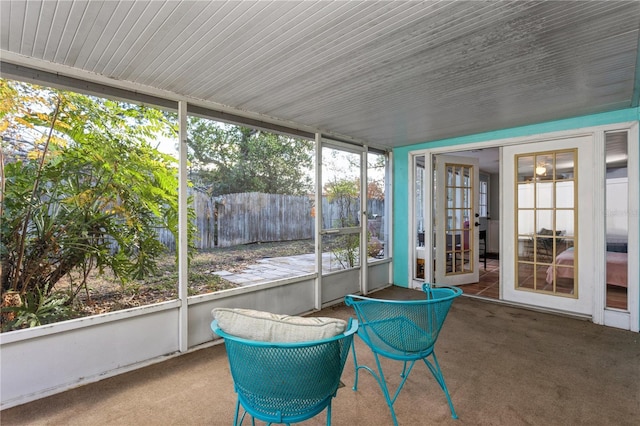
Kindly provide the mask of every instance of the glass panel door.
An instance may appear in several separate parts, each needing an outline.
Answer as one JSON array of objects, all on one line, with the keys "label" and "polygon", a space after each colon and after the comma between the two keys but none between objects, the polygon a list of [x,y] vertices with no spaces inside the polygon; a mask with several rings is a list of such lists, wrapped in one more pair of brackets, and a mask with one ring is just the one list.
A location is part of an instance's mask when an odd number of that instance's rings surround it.
[{"label": "glass panel door", "polygon": [[628,311],[628,271],[629,199],[628,158],[628,132],[622,132],[606,133],[606,204],[605,208],[606,232],[606,308]]},{"label": "glass panel door", "polygon": [[505,300],[579,313],[593,314],[593,273],[589,274],[589,268],[579,268],[580,264],[589,265],[589,254],[593,251],[594,237],[587,229],[593,222],[592,190],[594,173],[590,165],[593,152],[593,139],[588,136],[503,147],[503,175],[502,189],[504,208],[501,218],[504,223],[505,234],[503,238],[504,268],[502,292]]},{"label": "glass panel door", "polygon": [[367,152],[367,206],[366,210],[367,216],[367,254],[368,262],[375,262],[376,260],[388,258],[390,242],[388,238],[388,218],[386,215],[387,208],[386,203],[386,179],[387,159],[386,155],[377,153]]},{"label": "glass panel door", "polygon": [[434,186],[436,197],[435,221],[436,263],[435,280],[437,284],[459,285],[478,282],[479,274],[478,238],[479,226],[478,218],[479,182],[478,160],[474,158],[467,158],[450,155],[435,155],[436,172]]},{"label": "glass panel door", "polygon": [[526,290],[578,298],[576,282],[577,254],[575,227],[576,209],[577,205],[575,167],[577,150],[517,155],[515,160],[517,165],[516,220],[518,255],[516,288]]},{"label": "glass panel door", "polygon": [[321,232],[322,274],[348,269],[359,268],[361,264],[361,223],[360,216],[361,208],[360,204],[361,192],[361,153],[351,152],[328,146],[322,146],[322,215]]},{"label": "glass panel door", "polygon": [[414,156],[413,162],[414,172],[414,185],[415,190],[414,197],[414,223],[413,228],[415,232],[413,239],[415,241],[413,254],[414,260],[413,279],[420,280],[425,280],[425,260],[427,256],[425,244],[425,212],[424,212],[426,188],[425,159],[424,155]]}]

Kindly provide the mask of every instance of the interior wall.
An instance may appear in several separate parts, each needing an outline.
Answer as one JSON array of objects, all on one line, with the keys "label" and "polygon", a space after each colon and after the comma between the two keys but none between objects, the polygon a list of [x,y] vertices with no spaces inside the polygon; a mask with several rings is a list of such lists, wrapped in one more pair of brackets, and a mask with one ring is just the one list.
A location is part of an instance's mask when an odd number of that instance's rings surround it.
[{"label": "interior wall", "polygon": [[500,177],[499,173],[490,174],[489,191],[489,206],[488,210],[489,214],[489,219],[495,221],[500,221],[500,215]]}]

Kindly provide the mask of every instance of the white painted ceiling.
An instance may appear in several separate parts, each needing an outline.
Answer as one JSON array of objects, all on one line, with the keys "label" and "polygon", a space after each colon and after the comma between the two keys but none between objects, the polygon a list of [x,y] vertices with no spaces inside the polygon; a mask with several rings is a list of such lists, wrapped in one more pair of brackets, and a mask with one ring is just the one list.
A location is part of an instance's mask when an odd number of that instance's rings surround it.
[{"label": "white painted ceiling", "polygon": [[462,1],[358,2],[302,1],[0,1],[0,51],[2,61],[114,85],[156,95],[188,99],[198,104],[311,131],[321,131],[365,142],[379,149],[636,106],[640,73],[637,69],[640,10],[639,1]]}]

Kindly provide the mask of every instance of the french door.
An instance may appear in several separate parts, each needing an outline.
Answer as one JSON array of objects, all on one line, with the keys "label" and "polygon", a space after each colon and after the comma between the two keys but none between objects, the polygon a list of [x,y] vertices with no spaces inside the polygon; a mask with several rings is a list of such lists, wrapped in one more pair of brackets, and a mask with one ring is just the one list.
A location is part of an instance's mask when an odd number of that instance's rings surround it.
[{"label": "french door", "polygon": [[433,215],[434,220],[435,262],[435,284],[459,285],[479,282],[479,257],[478,244],[479,230],[478,214],[479,186],[479,168],[477,159],[451,155],[435,155],[435,174],[434,178],[435,208]]},{"label": "french door", "polygon": [[325,303],[341,299],[347,294],[360,292],[366,277],[366,245],[366,235],[362,235],[366,227],[366,215],[363,206],[363,182],[366,177],[366,170],[363,166],[366,162],[366,149],[323,139],[318,141],[317,152],[320,167],[316,208],[317,241],[319,249],[316,254],[316,264],[319,272],[320,290],[318,307]]},{"label": "french door", "polygon": [[504,234],[502,255],[503,262],[503,299],[509,301],[580,314],[593,315],[593,289],[594,281],[591,270],[594,236],[588,229],[593,223],[594,183],[593,162],[593,137],[585,136],[503,147],[503,169],[501,187],[503,198],[502,222]]}]

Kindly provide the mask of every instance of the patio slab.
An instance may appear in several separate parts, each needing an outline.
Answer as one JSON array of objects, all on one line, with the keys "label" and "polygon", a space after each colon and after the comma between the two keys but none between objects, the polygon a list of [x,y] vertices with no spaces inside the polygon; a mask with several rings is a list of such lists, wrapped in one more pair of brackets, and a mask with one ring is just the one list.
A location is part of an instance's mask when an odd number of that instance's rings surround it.
[{"label": "patio slab", "polygon": [[[218,275],[226,280],[238,285],[245,286],[259,284],[276,280],[296,277],[301,275],[315,273],[315,254],[304,254],[300,255],[281,257],[267,258],[259,260],[257,264],[247,266],[243,271],[236,273],[224,270],[212,272],[213,274]],[[323,270],[333,270],[342,269],[336,267],[335,262],[332,258],[331,253],[323,253]]]},{"label": "patio slab", "polygon": [[[416,365],[396,404],[400,426],[437,424],[464,425],[635,425],[640,415],[640,334],[608,328],[585,321],[462,297],[455,301],[439,338],[436,352],[460,419],[451,419],[445,398],[424,365]],[[220,344],[193,352],[144,368],[0,412],[2,425],[232,425],[235,398],[224,347]],[[362,374],[357,393],[351,389],[354,376],[352,357],[349,357],[343,376],[344,388],[340,389],[333,404],[333,425],[391,425],[391,419],[380,390],[369,374]],[[394,287],[375,293],[377,298],[414,299],[423,297],[418,291]],[[340,305],[319,312],[314,315],[347,318],[353,315],[350,308]],[[356,349],[360,361],[371,365],[373,358],[357,337]],[[388,380],[398,382],[401,365],[385,362],[391,368]],[[302,425],[324,425],[326,417],[323,413]]]}]

